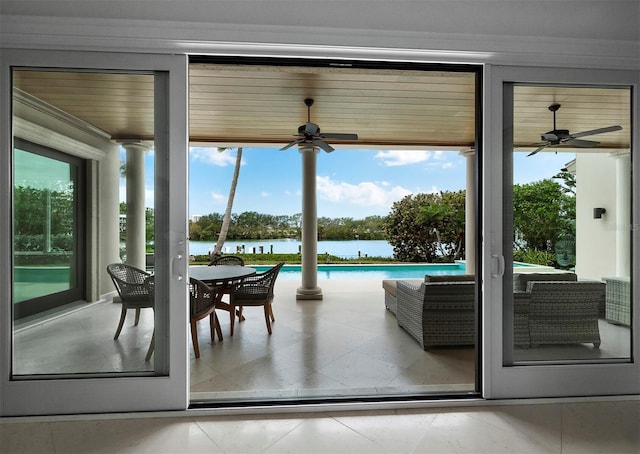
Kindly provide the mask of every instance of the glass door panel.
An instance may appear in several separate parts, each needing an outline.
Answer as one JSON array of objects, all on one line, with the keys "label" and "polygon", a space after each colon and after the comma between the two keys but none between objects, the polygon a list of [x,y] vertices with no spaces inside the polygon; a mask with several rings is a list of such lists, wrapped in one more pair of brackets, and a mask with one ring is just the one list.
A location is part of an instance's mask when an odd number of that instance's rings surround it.
[{"label": "glass door panel", "polygon": [[630,293],[631,249],[631,161],[630,154],[631,132],[631,88],[624,87],[513,84],[512,88],[514,149],[509,161],[513,168],[512,209],[508,211],[513,241],[513,260],[522,266],[513,267],[513,363],[586,362],[616,359],[629,361],[631,353]]},{"label": "glass door panel", "polygon": [[35,52],[8,52],[2,64],[2,104],[10,106],[9,116],[3,111],[2,132],[11,132],[4,144],[12,152],[2,157],[3,184],[0,188],[4,216],[10,226],[0,231],[6,241],[0,242],[3,276],[0,332],[4,348],[0,352],[1,385],[0,415],[26,415],[186,408],[186,299],[184,251],[186,216],[182,209],[187,193],[179,182],[186,180],[186,67],[184,57],[136,56]]},{"label": "glass door panel", "polygon": [[[16,69],[13,73],[15,99],[19,103],[28,97],[31,106],[38,104],[51,117],[55,108],[74,118],[75,132],[54,131],[55,134],[72,136],[58,142],[65,153],[25,142],[19,135],[28,135],[32,140],[45,143],[44,134],[29,133],[18,127],[14,155],[13,242],[14,246],[13,289],[14,312],[13,379],[20,379],[35,375],[68,374],[155,373],[152,342],[154,330],[154,295],[149,292],[153,279],[154,249],[154,157],[152,140],[120,140],[120,147],[105,142],[101,158],[103,163],[89,178],[93,180],[109,179],[110,174],[120,176],[118,185],[97,187],[87,206],[83,199],[91,191],[85,180],[85,163],[92,159],[69,155],[73,135],[97,125],[102,129],[125,135],[135,130],[138,136],[154,137],[154,75],[142,73],[117,74],[111,72]],[[136,101],[136,109],[121,126],[111,116],[114,102],[123,102],[123,92]],[[85,290],[85,263],[92,263],[97,273],[89,278],[97,282],[97,293],[105,297],[95,299]],[[86,211],[108,205],[119,208],[120,216],[107,215],[86,221]],[[15,123],[39,121],[27,107],[20,106],[15,113]],[[87,244],[84,233],[88,228],[102,235],[91,235]],[[122,243],[110,242],[119,235]],[[104,251],[96,256],[91,253],[95,250]],[[90,110],[85,108],[84,103],[92,105]]]},{"label": "glass door panel", "polygon": [[492,67],[490,79],[489,136],[496,145],[496,152],[487,155],[487,195],[491,201],[485,220],[487,243],[492,260],[485,278],[485,298],[503,304],[486,306],[485,329],[490,335],[486,342],[487,367],[484,377],[484,396],[491,398],[615,395],[640,393],[640,369],[637,359],[640,338],[633,332],[638,323],[637,301],[631,283],[639,278],[633,259],[638,255],[637,216],[633,201],[637,194],[638,161],[634,159],[637,142],[632,119],[636,118],[638,75],[633,72],[520,67]]},{"label": "glass door panel", "polygon": [[79,208],[83,203],[82,192],[78,189],[83,186],[84,166],[82,161],[30,143],[17,141],[17,146],[14,151],[14,259],[13,275],[14,313],[16,319],[22,319],[72,301],[81,300],[84,295],[84,266],[78,251],[78,245],[84,242],[84,227],[81,221]]}]

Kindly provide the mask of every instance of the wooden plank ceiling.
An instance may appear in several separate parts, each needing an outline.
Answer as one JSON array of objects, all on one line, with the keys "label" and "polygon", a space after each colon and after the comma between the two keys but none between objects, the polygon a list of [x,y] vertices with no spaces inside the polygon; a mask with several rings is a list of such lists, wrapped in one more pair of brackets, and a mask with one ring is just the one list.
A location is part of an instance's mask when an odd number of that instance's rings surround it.
[{"label": "wooden plank ceiling", "polygon": [[[311,110],[311,121],[319,125],[322,132],[358,133],[358,142],[343,142],[351,147],[372,148],[413,147],[418,148],[463,148],[475,146],[475,74],[449,71],[421,71],[231,65],[191,64],[189,70],[189,132],[192,143],[219,145],[261,145],[282,146],[296,138],[297,127],[307,122],[307,109],[303,101],[311,97],[316,101]],[[153,140],[153,76],[146,74],[97,73],[85,72],[17,70],[13,73],[15,87],[63,111],[107,132],[115,140]],[[630,91],[613,88],[539,86],[515,86],[514,141],[519,150],[530,150],[540,139],[540,134],[553,129],[553,115],[548,109],[549,104],[562,103],[557,115],[558,128],[576,132],[619,124],[624,130],[585,138],[600,141],[600,149],[628,148],[630,141]],[[333,140],[330,144],[340,146],[340,141]]]}]

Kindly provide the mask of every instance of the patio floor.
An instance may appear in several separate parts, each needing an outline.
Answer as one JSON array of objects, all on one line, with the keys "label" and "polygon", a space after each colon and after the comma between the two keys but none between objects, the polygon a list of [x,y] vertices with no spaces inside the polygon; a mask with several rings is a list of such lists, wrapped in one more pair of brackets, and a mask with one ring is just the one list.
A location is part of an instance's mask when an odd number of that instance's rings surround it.
[{"label": "patio floor", "polygon": [[[234,336],[229,336],[229,315],[223,311],[217,311],[222,327],[224,340],[211,343],[207,319],[199,322],[200,358],[196,359],[189,344],[191,400],[232,400],[258,398],[296,398],[326,396],[359,396],[454,391],[473,391],[475,381],[474,348],[445,348],[426,352],[403,330],[398,327],[394,316],[385,309],[383,291],[379,280],[359,280],[355,281],[319,280],[325,298],[321,301],[296,301],[295,294],[300,282],[282,279],[277,282],[275,290],[273,335],[268,336],[261,308],[245,308],[246,321],[236,324]],[[118,304],[103,302],[69,312],[20,322],[14,337],[14,373],[19,375],[135,371],[151,371],[153,362],[145,362],[144,357],[152,334],[153,312],[143,309],[139,326],[133,327],[133,311],[129,314],[119,339],[112,340],[121,309]]]},{"label": "patio floor", "polygon": [[[403,330],[398,327],[395,318],[384,306],[384,293],[379,280],[318,280],[325,299],[318,301],[297,301],[295,295],[299,281],[282,279],[277,281],[275,290],[273,335],[267,335],[262,308],[245,307],[246,321],[236,324],[234,337],[229,336],[229,314],[218,310],[224,339],[210,343],[208,320],[199,321],[200,358],[196,359],[189,344],[191,401],[333,397],[351,397],[461,392],[473,392],[475,387],[475,352],[473,348],[442,348],[425,351]],[[139,326],[133,327],[133,311],[128,317],[119,339],[112,340],[120,313],[119,303],[103,302],[78,307],[74,310],[19,322],[14,338],[14,373],[18,375],[131,372],[152,372],[153,362],[144,362],[153,329],[153,311],[143,310]],[[549,346],[515,352],[523,360],[569,357],[591,359],[628,357],[629,329],[600,320],[600,331],[603,343],[599,350],[586,345]]]}]

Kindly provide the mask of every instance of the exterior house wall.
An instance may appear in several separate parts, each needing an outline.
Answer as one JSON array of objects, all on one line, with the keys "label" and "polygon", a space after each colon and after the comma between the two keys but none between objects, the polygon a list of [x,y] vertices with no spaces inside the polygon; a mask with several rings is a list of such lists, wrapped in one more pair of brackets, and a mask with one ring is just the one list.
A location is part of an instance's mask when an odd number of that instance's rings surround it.
[{"label": "exterior house wall", "polygon": [[[615,158],[608,154],[599,154],[579,153],[576,158],[576,272],[580,279],[592,279],[599,280],[603,277],[616,275],[616,190],[615,186],[616,170]],[[596,207],[606,208],[606,213],[599,219],[594,219],[592,209]]]}]

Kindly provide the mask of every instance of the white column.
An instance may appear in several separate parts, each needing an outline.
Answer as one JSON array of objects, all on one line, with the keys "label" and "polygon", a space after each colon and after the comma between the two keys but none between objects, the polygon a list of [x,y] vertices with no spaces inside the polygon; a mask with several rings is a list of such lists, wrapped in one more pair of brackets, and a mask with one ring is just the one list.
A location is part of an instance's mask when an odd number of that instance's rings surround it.
[{"label": "white column", "polygon": [[465,210],[465,252],[466,274],[472,275],[476,273],[476,188],[475,149],[460,150],[460,155],[466,157],[466,187]]},{"label": "white column", "polygon": [[317,147],[302,144],[299,148],[302,158],[302,252],[302,282],[296,293],[296,299],[301,300],[322,300],[322,290],[317,285],[317,210],[316,179]]},{"label": "white column", "polygon": [[613,154],[616,160],[616,268],[616,276],[629,277],[631,271],[630,267],[631,245],[631,234],[630,230],[631,222],[631,161],[629,151]]},{"label": "white column", "polygon": [[138,268],[144,270],[146,266],[145,196],[145,171],[144,164],[145,152],[150,148],[141,142],[126,142],[122,144],[126,151],[126,203],[127,207],[126,218],[126,263]]}]

